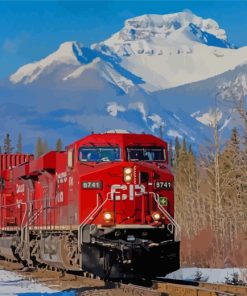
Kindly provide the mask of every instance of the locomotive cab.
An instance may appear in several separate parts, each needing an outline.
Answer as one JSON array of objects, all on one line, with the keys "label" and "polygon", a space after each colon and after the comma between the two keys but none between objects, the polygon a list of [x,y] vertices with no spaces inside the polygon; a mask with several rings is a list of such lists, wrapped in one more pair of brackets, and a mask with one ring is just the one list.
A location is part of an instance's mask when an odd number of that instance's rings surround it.
[{"label": "locomotive cab", "polygon": [[[78,215],[79,223],[78,243],[81,254],[81,268],[103,277],[118,278],[154,277],[162,276],[179,268],[179,241],[178,237],[179,227],[174,219],[174,205],[173,192],[174,180],[167,163],[167,144],[161,140],[151,135],[115,134],[102,134],[98,135],[92,135],[73,146],[74,156],[73,172],[77,172],[79,199]],[[146,263],[143,267],[143,259]]]}]

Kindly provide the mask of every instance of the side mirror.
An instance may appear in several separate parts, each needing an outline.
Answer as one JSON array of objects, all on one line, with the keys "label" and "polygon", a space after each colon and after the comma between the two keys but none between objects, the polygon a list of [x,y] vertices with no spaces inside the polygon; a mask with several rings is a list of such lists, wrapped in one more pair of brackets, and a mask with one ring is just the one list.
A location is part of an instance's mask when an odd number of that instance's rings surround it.
[{"label": "side mirror", "polygon": [[74,160],[74,150],[72,149],[71,148],[68,152],[67,164],[68,168],[72,168],[71,169],[73,168]]}]

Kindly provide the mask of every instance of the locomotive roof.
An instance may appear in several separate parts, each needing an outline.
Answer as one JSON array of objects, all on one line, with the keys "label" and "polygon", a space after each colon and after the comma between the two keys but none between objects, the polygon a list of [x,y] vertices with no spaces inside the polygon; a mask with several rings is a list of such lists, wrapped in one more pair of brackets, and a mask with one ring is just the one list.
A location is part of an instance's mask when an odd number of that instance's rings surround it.
[{"label": "locomotive roof", "polygon": [[116,145],[125,145],[123,146],[132,145],[162,145],[166,144],[164,141],[154,135],[148,134],[118,133],[106,133],[102,134],[92,134],[85,137],[73,143],[72,145],[91,145],[89,146],[98,145],[105,145],[109,144]]}]

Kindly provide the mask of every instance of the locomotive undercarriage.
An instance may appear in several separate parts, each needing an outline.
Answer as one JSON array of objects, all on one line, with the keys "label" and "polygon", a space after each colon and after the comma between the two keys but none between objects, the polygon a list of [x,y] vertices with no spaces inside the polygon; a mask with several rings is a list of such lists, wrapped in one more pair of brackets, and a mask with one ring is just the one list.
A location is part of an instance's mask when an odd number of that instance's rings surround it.
[{"label": "locomotive undercarriage", "polygon": [[20,262],[25,267],[33,267],[46,266],[46,265],[63,270],[80,270],[77,237],[77,233],[70,232],[48,231],[30,231],[29,236],[22,239],[22,234],[18,232],[14,233],[4,232],[0,238],[0,255],[4,258]]},{"label": "locomotive undercarriage", "polygon": [[95,225],[85,226],[82,235],[82,243],[78,245],[78,231],[30,231],[27,238],[28,233],[9,233],[2,234],[0,241],[1,256],[13,260],[17,260],[27,267],[50,266],[61,270],[80,271],[87,271],[103,278],[120,279],[151,278],[162,276],[179,268],[179,242],[174,241],[174,234],[167,229],[163,228],[126,228],[96,227]]},{"label": "locomotive undercarriage", "polygon": [[179,242],[175,242],[173,238],[174,234],[170,232],[167,228],[126,228],[95,228],[91,232],[91,237],[90,242],[85,234],[84,237],[84,242],[81,247],[82,259],[82,268],[101,277],[115,279],[154,278],[158,276],[163,276],[179,268]]}]

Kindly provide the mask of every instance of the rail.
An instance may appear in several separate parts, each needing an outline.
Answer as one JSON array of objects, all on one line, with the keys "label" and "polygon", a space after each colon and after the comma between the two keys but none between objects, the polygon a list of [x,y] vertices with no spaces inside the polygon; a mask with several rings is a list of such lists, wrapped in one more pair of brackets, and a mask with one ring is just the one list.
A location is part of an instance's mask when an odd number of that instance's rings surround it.
[{"label": "rail", "polygon": [[167,218],[173,226],[175,229],[175,236],[177,241],[180,241],[181,239],[181,228],[179,224],[177,222],[165,208],[160,204],[159,199],[159,194],[154,192],[147,192],[147,194],[149,194],[153,195],[154,200],[157,204],[159,209],[162,213],[163,215],[167,217]]},{"label": "rail", "polygon": [[29,226],[33,224],[37,219],[43,211],[43,207],[41,205],[41,208],[37,210],[36,211],[29,219]]},{"label": "rail", "polygon": [[105,199],[102,204],[99,204],[99,194],[96,195],[96,206],[82,222],[79,226],[78,229],[78,250],[80,250],[81,242],[82,244],[82,231],[85,226],[90,219],[93,219],[93,217],[104,205],[109,199],[109,194],[110,196],[111,192],[108,192]]},{"label": "rail", "polygon": [[157,291],[162,293],[162,292],[172,296],[174,295],[178,296],[182,295],[199,296],[245,296],[247,295],[247,286],[231,285],[223,284],[217,283],[219,284],[212,283],[193,281],[180,280],[164,279],[158,279],[157,281],[153,281],[153,289]]}]

